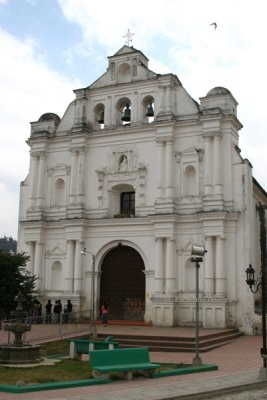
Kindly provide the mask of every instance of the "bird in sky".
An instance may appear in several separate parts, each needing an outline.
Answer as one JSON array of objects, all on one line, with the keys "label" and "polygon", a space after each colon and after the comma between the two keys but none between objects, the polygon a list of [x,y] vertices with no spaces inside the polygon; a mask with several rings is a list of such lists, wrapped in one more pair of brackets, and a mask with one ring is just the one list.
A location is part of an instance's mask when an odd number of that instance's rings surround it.
[{"label": "bird in sky", "polygon": [[212,25],[214,26],[214,30],[218,29],[217,28],[217,24],[218,23],[214,22],[209,25],[213,26]]}]

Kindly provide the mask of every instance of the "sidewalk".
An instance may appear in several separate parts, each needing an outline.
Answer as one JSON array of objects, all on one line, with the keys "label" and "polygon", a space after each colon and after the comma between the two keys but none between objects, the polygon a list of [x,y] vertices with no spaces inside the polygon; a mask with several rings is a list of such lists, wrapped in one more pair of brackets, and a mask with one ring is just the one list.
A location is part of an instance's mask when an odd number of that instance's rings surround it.
[{"label": "sidewalk", "polygon": [[[110,384],[68,389],[63,389],[20,394],[13,394],[0,392],[0,400],[42,400],[46,399],[63,400],[116,400],[120,399],[135,400],[143,399],[150,400],[184,399],[189,395],[188,399],[194,399],[197,393],[198,398],[206,399],[209,392],[223,393],[224,389],[249,385],[251,387],[263,385],[267,388],[267,381],[260,381],[258,377],[262,361],[260,354],[260,349],[262,345],[262,338],[259,336],[243,336],[231,343],[206,353],[200,354],[203,364],[218,364],[219,370],[215,371],[153,379],[143,378],[136,378],[132,381],[115,381]],[[194,328],[180,328],[128,327],[110,326],[106,328],[98,327],[98,333],[120,332],[120,330],[132,332],[133,330],[146,331],[147,333],[172,335],[176,332],[187,332],[187,336],[194,336]],[[162,353],[150,352],[150,359],[155,362],[178,362],[191,363],[195,353]],[[210,330],[201,330],[200,334],[206,333]],[[198,396],[203,392],[207,394],[203,397]],[[37,329],[47,329],[45,327]]]}]

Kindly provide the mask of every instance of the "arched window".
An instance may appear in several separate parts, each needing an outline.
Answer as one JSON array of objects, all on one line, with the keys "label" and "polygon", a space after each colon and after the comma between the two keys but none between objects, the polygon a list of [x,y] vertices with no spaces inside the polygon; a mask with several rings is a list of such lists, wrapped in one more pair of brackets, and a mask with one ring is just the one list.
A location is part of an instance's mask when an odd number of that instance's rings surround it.
[{"label": "arched window", "polygon": [[143,120],[149,123],[153,122],[154,120],[154,98],[151,96],[147,96],[143,99],[142,103],[143,115]]},{"label": "arched window", "polygon": [[55,206],[59,207],[65,205],[65,183],[63,179],[59,178],[60,179],[57,179],[55,187]]},{"label": "arched window", "polygon": [[135,192],[122,192],[120,196],[120,203],[121,203],[120,207],[120,211],[122,215],[134,215],[135,213]]},{"label": "arched window", "polygon": [[95,114],[95,124],[97,129],[97,126],[101,128],[99,129],[104,129],[105,123],[105,108],[104,104],[100,103],[95,107],[94,116]]},{"label": "arched window", "polygon": [[51,290],[62,290],[62,267],[61,262],[57,261],[53,262],[51,270],[51,282],[50,286]]},{"label": "arched window", "polygon": [[114,186],[109,192],[109,214],[116,218],[131,217],[135,215],[135,190],[132,185],[124,184],[120,184]]},{"label": "arched window", "polygon": [[117,104],[117,115],[116,119],[117,125],[130,125],[131,121],[131,103],[129,99],[127,98],[123,98],[119,100]]}]

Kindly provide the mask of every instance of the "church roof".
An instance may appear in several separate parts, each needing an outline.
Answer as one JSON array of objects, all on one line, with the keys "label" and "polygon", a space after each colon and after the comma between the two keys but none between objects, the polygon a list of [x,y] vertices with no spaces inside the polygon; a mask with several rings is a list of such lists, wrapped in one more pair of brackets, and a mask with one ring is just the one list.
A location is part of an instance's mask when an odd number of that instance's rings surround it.
[{"label": "church roof", "polygon": [[149,60],[141,51],[137,49],[132,46],[125,45],[123,46],[112,56],[107,57],[110,58],[122,55],[131,53],[135,53],[137,52],[141,54],[148,62]]},{"label": "church roof", "polygon": [[61,122],[60,121],[60,117],[57,114],[53,113],[46,113],[44,114],[39,118],[38,122],[50,121],[52,120],[56,122],[57,123]]},{"label": "church roof", "polygon": [[218,86],[216,87],[215,87],[208,92],[206,96],[219,95],[224,95],[231,94],[231,93],[228,89],[223,87]]}]

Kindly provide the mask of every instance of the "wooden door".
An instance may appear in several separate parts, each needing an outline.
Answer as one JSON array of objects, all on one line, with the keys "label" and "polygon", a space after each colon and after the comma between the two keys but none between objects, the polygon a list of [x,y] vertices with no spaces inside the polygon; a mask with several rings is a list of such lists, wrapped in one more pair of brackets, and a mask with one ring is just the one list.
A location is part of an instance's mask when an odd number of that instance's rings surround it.
[{"label": "wooden door", "polygon": [[100,296],[100,304],[106,302],[108,306],[110,319],[133,320],[144,320],[145,304],[145,284],[144,263],[139,253],[134,249],[128,246],[120,246],[110,251],[103,260],[101,271]]}]

